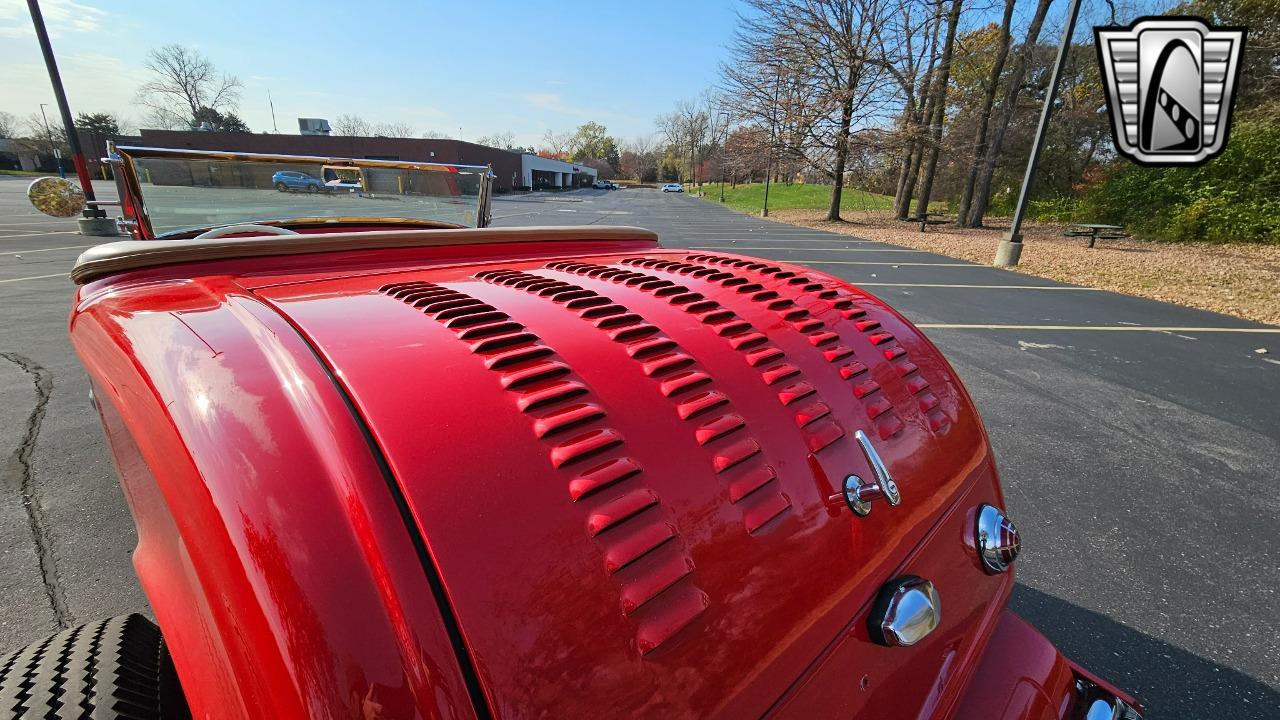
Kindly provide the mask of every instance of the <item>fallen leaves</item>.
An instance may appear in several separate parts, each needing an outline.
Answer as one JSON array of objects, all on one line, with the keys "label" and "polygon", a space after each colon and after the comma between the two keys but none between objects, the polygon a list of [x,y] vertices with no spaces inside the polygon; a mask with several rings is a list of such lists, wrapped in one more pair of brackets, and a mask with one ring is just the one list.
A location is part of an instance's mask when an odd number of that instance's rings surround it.
[{"label": "fallen leaves", "polygon": [[[1132,239],[1099,241],[1094,249],[1087,248],[1087,238],[1061,236],[1062,226],[1032,224],[1023,226],[1024,248],[1016,272],[1222,313],[1263,323],[1280,325],[1280,246],[1251,244],[1156,243]],[[993,261],[996,245],[1007,232],[1007,219],[988,229],[963,229],[950,226],[932,226],[922,234],[917,224],[898,221],[883,213],[847,213],[850,222],[829,222],[812,210],[780,210],[771,213],[771,220],[899,245],[988,265]]]}]

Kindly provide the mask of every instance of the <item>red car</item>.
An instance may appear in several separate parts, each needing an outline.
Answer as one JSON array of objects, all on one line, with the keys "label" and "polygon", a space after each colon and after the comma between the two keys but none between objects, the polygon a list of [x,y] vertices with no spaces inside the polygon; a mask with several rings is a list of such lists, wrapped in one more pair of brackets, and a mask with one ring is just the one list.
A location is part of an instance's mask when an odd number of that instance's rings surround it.
[{"label": "red car", "polygon": [[[486,168],[119,148],[114,160],[129,239],[82,254],[71,275],[79,286],[69,324],[139,532],[135,566],[159,626],[136,614],[66,631],[3,659],[0,698],[15,715],[120,717],[409,718],[1140,718],[1135,700],[1078,667],[1006,607],[1018,548],[982,422],[954,371],[925,336],[875,296],[811,269],[743,256],[662,248],[650,231],[619,227],[488,228],[489,176]],[[276,193],[274,172],[358,167],[365,193],[340,195]]]}]

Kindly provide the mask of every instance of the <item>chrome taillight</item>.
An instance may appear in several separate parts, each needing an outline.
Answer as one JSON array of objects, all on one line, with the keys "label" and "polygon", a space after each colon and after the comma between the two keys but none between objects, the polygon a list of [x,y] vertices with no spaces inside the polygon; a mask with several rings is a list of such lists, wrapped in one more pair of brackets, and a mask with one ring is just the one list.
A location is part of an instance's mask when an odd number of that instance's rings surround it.
[{"label": "chrome taillight", "polygon": [[978,512],[975,536],[976,549],[985,571],[992,575],[1007,571],[1020,551],[1020,535],[1015,526],[1000,509],[989,505],[982,505]]}]

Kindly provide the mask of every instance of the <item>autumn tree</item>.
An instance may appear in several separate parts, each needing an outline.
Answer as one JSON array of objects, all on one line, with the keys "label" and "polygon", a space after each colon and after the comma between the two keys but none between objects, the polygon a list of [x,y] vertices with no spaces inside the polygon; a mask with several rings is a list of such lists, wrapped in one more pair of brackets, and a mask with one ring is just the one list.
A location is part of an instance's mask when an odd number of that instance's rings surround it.
[{"label": "autumn tree", "polygon": [[988,128],[1000,79],[1003,73],[1011,42],[1011,22],[1016,0],[1005,0],[1003,15],[999,30],[995,55],[991,64],[990,74],[984,90],[983,101],[978,111],[974,140],[974,146],[957,213],[957,225],[967,226],[970,215],[974,190],[978,175],[987,151],[987,140]]},{"label": "autumn tree", "polygon": [[654,135],[641,135],[626,141],[622,144],[620,156],[620,170],[624,176],[640,181],[656,181],[660,159],[657,140]]},{"label": "autumn tree", "polygon": [[590,121],[579,126],[565,141],[565,150],[569,159],[576,162],[584,162],[588,160],[604,160],[616,173],[620,159],[616,140],[608,134],[607,129],[604,125]]},{"label": "autumn tree", "polygon": [[1004,147],[1004,140],[1017,108],[1018,99],[1022,91],[1028,67],[1038,40],[1040,32],[1052,0],[1038,0],[1036,10],[1029,26],[1020,52],[1016,55],[1004,93],[1000,116],[994,128],[976,177],[971,209],[967,223],[969,227],[981,227],[991,196],[991,186],[996,164]]}]

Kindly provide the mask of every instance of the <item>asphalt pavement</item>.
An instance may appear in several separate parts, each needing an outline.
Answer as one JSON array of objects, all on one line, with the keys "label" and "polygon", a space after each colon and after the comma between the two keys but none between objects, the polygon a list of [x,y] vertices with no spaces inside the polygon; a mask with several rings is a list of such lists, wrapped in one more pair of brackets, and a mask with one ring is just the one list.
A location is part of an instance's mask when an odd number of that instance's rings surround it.
[{"label": "asphalt pavement", "polygon": [[[753,218],[692,197],[649,190],[587,191],[497,198],[494,225],[632,224],[657,231],[665,246],[732,251],[804,264],[847,279],[888,300],[923,329],[950,359],[973,395],[991,433],[1011,515],[1025,538],[1012,605],[1079,663],[1140,696],[1158,718],[1280,718],[1280,345],[1280,329],[1201,311],[1063,284],[909,249]],[[68,342],[65,325],[74,288],[65,276],[77,254],[94,240],[77,235],[74,220],[54,220],[34,212],[22,196],[29,179],[0,176],[0,451],[6,459],[0,469],[0,652],[17,647],[66,625],[147,607],[128,558],[135,542],[132,524],[88,396],[88,383]]]}]

